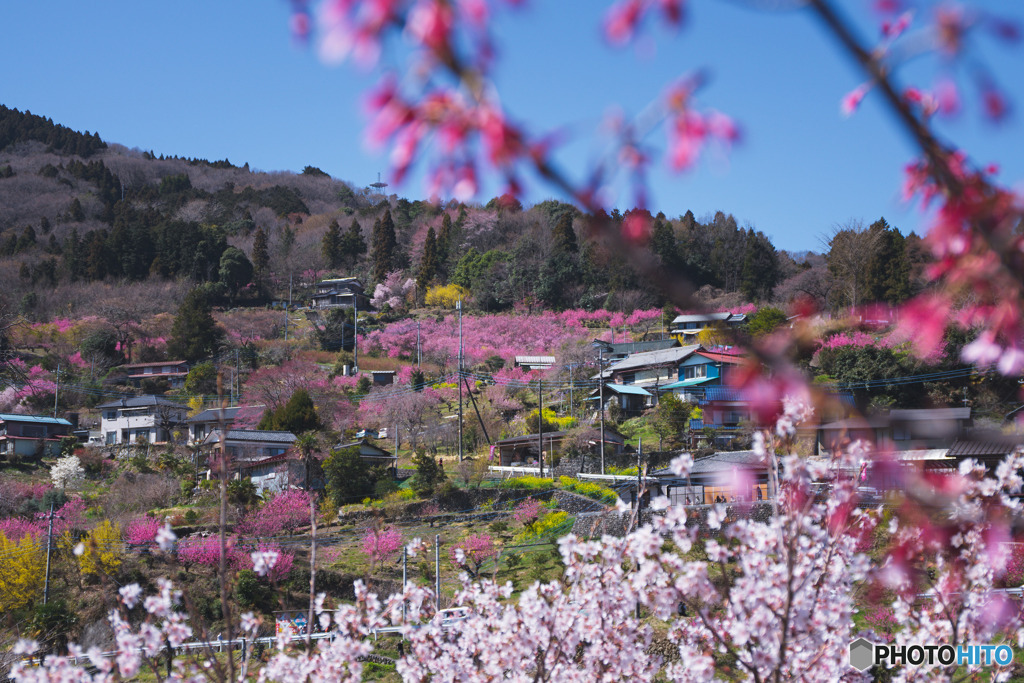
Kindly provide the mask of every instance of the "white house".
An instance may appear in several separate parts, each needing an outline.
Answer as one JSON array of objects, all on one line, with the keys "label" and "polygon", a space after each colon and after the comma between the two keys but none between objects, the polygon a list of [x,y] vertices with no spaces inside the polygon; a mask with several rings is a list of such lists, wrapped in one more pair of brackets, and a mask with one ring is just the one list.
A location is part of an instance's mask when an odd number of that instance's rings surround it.
[{"label": "white house", "polygon": [[148,395],[121,399],[96,406],[101,412],[101,428],[105,445],[132,444],[140,440],[147,443],[164,443],[171,440],[173,430],[184,422],[189,410],[187,406],[176,403],[159,396]]}]

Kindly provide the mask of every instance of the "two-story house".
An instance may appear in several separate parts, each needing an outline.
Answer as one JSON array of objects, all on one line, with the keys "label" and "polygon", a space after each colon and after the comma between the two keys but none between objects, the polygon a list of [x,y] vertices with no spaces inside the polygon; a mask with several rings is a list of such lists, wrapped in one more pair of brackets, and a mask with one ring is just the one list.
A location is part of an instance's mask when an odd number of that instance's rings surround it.
[{"label": "two-story house", "polygon": [[185,421],[189,408],[159,396],[148,395],[137,397],[125,398],[105,403],[97,406],[101,413],[101,430],[105,445],[132,444],[141,441],[147,443],[164,443],[172,440],[173,431]]},{"label": "two-story house", "polygon": [[340,278],[323,280],[317,283],[315,293],[312,297],[314,309],[326,309],[340,307],[356,308],[367,311],[370,307],[369,297],[365,295],[363,284],[356,278]]},{"label": "two-story house", "polygon": [[613,383],[640,387],[658,393],[666,385],[678,381],[680,377],[680,365],[688,358],[701,348],[698,344],[687,346],[676,346],[658,350],[635,353],[611,364],[601,375]]},{"label": "two-story house", "polygon": [[66,419],[32,415],[0,414],[0,460],[9,459],[13,456],[27,458],[59,455],[60,440],[71,433],[72,423]]}]

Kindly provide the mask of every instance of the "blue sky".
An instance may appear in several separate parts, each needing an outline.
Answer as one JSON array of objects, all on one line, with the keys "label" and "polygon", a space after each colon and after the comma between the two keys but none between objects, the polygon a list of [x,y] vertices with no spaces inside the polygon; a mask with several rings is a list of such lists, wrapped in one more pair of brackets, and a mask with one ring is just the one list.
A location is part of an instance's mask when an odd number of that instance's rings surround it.
[{"label": "blue sky", "polygon": [[[756,12],[737,3],[707,0],[692,1],[687,25],[677,35],[654,26],[640,45],[611,49],[599,35],[604,4],[592,0],[530,1],[520,10],[499,9],[497,85],[506,108],[533,132],[565,130],[571,137],[559,160],[574,178],[583,178],[590,163],[606,150],[596,134],[605,115],[615,108],[634,116],[677,76],[705,67],[712,79],[700,94],[700,103],[736,117],[744,131],[744,142],[725,157],[713,153],[691,173],[672,175],[658,159],[651,180],[651,208],[675,217],[690,209],[699,218],[721,209],[769,235],[780,248],[821,250],[822,238],[835,226],[858,220],[869,223],[882,215],[906,233],[926,226],[919,210],[901,204],[902,168],[914,151],[872,94],[850,119],[840,116],[839,99],[864,79],[805,11]],[[359,186],[388,171],[387,152],[368,149],[361,139],[365,122],[361,96],[375,79],[350,65],[326,66],[312,49],[295,44],[289,33],[289,5],[283,0],[228,0],[164,3],[112,0],[99,3],[53,1],[3,4],[0,15],[5,35],[6,66],[0,74],[0,103],[46,116],[75,129],[97,131],[106,140],[163,154],[247,162],[254,169],[298,171],[311,164]],[[1018,185],[1024,176],[1024,89],[1022,48],[987,39],[975,41],[980,56],[1010,95],[1017,113],[998,127],[984,120],[965,78],[965,111],[941,128],[943,135],[970,151],[979,163],[999,162],[1002,182]],[[903,79],[928,86],[937,72],[934,58],[911,64]],[[397,192],[412,199],[424,196],[422,177],[414,174]],[[530,182],[527,202],[560,197],[549,188]],[[407,57],[400,50],[384,54],[387,62],[403,69]],[[624,186],[615,201],[622,209],[632,206],[632,196]],[[478,199],[485,203],[499,187],[485,184]],[[653,148],[664,148],[663,129],[649,137]],[[1024,13],[1015,3],[1009,16],[1019,21]],[[1007,3],[979,3],[1005,13]],[[851,0],[849,8],[870,4]]]}]

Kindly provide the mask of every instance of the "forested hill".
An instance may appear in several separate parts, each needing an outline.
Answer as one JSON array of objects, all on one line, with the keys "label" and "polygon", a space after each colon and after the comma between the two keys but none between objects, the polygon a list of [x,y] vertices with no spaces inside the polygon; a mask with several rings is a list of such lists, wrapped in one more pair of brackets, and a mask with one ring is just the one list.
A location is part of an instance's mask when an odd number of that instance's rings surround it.
[{"label": "forested hill", "polygon": [[[302,300],[315,280],[326,275],[356,275],[371,287],[396,271],[417,281],[421,295],[432,286],[459,285],[471,291],[471,304],[480,310],[501,311],[522,303],[553,308],[583,307],[628,310],[665,303],[647,278],[601,246],[578,240],[583,218],[574,207],[550,200],[525,209],[516,202],[492,200],[484,205],[436,204],[387,196],[334,179],[311,165],[299,173],[263,173],[225,161],[169,158],[105,142],[95,133],[78,133],[42,117],[0,106],[0,262],[0,280],[8,305],[35,319],[90,313],[102,299],[131,285],[156,310],[174,310],[184,288],[199,284],[220,304],[263,304],[289,295]],[[798,263],[772,245],[768,237],[721,211],[699,219],[690,212],[674,218],[641,212],[651,225],[650,248],[667,267],[685,274],[719,305],[792,298],[797,292],[842,301],[822,258],[809,253]],[[906,254],[899,231],[899,252]]]}]

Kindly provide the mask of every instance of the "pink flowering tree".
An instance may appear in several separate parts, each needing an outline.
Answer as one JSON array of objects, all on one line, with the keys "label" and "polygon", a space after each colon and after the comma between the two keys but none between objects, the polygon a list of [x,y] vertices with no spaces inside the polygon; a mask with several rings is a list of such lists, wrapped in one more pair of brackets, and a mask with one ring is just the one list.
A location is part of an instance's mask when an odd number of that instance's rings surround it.
[{"label": "pink flowering tree", "polygon": [[540,513],[543,508],[543,504],[538,499],[530,497],[518,504],[513,512],[513,518],[528,528],[531,528],[536,521]]},{"label": "pink flowering tree", "polygon": [[237,530],[239,534],[249,537],[270,537],[285,533],[291,533],[303,526],[308,526],[311,493],[299,490],[290,490],[278,493],[268,500],[260,507],[249,512],[238,525]]},{"label": "pink flowering tree", "polygon": [[127,543],[131,545],[150,545],[154,543],[158,532],[164,525],[162,521],[149,515],[131,520],[125,529],[124,536]]},{"label": "pink flowering tree", "polygon": [[370,571],[371,575],[377,564],[393,557],[402,547],[402,534],[393,524],[380,528],[369,527],[363,536],[360,548],[370,561]]},{"label": "pink flowering tree", "polygon": [[471,534],[450,549],[450,561],[455,565],[463,569],[474,578],[478,576],[483,565],[487,560],[499,554],[499,548],[494,539],[488,534]]},{"label": "pink flowering tree", "polygon": [[387,274],[384,281],[376,285],[371,302],[374,308],[379,310],[386,306],[395,311],[400,311],[405,309],[408,299],[415,287],[415,280],[411,278],[405,278],[400,270]]}]

